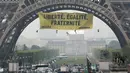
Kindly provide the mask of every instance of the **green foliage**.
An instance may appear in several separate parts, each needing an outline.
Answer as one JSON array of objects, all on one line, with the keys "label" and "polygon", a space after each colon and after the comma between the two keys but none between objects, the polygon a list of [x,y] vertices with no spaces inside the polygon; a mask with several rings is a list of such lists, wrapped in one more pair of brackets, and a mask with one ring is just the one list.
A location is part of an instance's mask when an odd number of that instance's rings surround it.
[{"label": "green foliage", "polygon": [[[45,59],[49,59],[59,55],[59,51],[51,49],[45,49],[41,50],[25,50],[17,51],[17,54],[18,56],[23,58],[24,57],[31,57],[30,61],[31,59],[31,63],[35,63],[40,61],[44,61]],[[28,61],[28,60],[27,59],[27,61]]]},{"label": "green foliage", "polygon": [[112,55],[112,61],[117,64],[120,65],[125,65],[126,63],[126,59],[128,58],[120,53],[122,52],[113,52]]},{"label": "green foliage", "polygon": [[17,53],[33,53],[40,52],[42,50],[18,50]]},{"label": "green foliage", "polygon": [[99,59],[102,58],[103,58],[106,59],[104,58],[108,59],[110,54],[108,50],[104,49],[98,49],[94,51],[94,56]]},{"label": "green foliage", "polygon": [[122,48],[121,47],[118,41],[114,40],[110,42],[108,46],[108,48],[118,49]]},{"label": "green foliage", "polygon": [[27,47],[26,44],[24,44],[22,50],[31,50],[29,49],[34,50],[45,49],[49,49],[46,47],[40,47],[37,45],[32,45],[31,48]]},{"label": "green foliage", "polygon": [[28,50],[29,49],[24,43],[23,48],[23,50]]},{"label": "green foliage", "polygon": [[[86,57],[80,56],[76,56],[78,57],[72,56],[74,57],[70,57],[63,59],[57,60],[56,63],[60,65],[65,64],[63,63],[68,64],[86,64]],[[77,58],[77,60],[74,59]]]},{"label": "green foliage", "polygon": [[[113,49],[113,48],[110,48],[106,50],[109,51],[109,55],[111,55],[109,56],[109,59],[111,59],[113,62],[119,65],[125,65],[127,62],[130,62],[130,44],[126,45],[124,48],[121,49]],[[95,51],[95,56],[98,56],[98,59],[99,57],[103,57],[104,60],[106,59],[108,60],[108,58],[105,58],[105,56],[104,55],[100,55],[101,53],[99,51],[103,50],[103,49],[97,49],[98,51]],[[98,54],[96,54],[98,52]],[[114,43],[113,43],[114,44]],[[104,49],[105,50],[105,49]]]},{"label": "green foliage", "polygon": [[100,59],[100,49],[95,49],[93,52],[93,54],[96,59]]},{"label": "green foliage", "polygon": [[104,59],[109,59],[110,57],[110,52],[107,50],[101,50],[100,53],[101,53],[101,57],[106,58]]},{"label": "green foliage", "polygon": [[31,49],[33,50],[38,49],[42,49],[40,47],[36,45],[32,45]]},{"label": "green foliage", "polygon": [[117,52],[121,53],[121,49],[114,49],[111,48],[107,49],[95,49],[93,53],[95,58],[99,59],[98,60],[111,61],[113,56],[112,55],[113,52]]},{"label": "green foliage", "polygon": [[110,52],[120,52],[120,54],[122,50],[120,49],[118,49],[108,48],[107,50]]}]

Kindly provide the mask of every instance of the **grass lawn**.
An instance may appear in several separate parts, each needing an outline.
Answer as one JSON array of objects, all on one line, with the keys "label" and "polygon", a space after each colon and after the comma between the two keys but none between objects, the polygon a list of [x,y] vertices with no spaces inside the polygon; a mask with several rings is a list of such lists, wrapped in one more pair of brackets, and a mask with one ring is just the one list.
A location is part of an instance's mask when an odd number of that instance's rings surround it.
[{"label": "grass lawn", "polygon": [[60,65],[65,63],[66,64],[86,64],[86,58],[82,56],[77,56],[76,59],[77,57],[77,61],[74,56],[72,56],[67,58],[57,60],[57,62],[56,63]]}]

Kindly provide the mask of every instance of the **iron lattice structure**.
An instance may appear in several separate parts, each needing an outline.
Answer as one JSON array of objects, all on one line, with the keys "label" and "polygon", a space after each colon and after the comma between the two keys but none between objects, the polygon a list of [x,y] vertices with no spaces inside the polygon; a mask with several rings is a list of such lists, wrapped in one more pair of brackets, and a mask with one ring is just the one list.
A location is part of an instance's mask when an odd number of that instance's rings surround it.
[{"label": "iron lattice structure", "polygon": [[37,14],[39,11],[46,12],[50,12],[60,10],[77,10],[85,12],[94,14],[97,17],[106,23],[113,31],[116,35],[122,47],[126,45],[130,39],[130,17],[129,13],[130,11],[130,0],[0,0],[0,59],[3,60],[7,60],[13,51],[13,49],[15,46],[17,40],[20,35],[25,28],[34,20],[39,17],[38,16]]}]

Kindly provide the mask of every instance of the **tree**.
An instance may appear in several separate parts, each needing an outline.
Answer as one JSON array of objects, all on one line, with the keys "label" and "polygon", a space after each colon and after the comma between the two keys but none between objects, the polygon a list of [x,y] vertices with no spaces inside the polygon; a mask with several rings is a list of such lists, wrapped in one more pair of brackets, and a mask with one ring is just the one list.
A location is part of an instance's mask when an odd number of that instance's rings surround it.
[{"label": "tree", "polygon": [[43,46],[43,47],[40,48],[42,49],[50,49],[48,48]]},{"label": "tree", "polygon": [[100,50],[100,58],[106,60],[110,60],[111,59],[111,55],[109,51],[105,49],[104,50]]},{"label": "tree", "polygon": [[120,53],[122,52],[112,52],[112,56],[113,62],[119,65],[125,65],[126,64],[126,60],[128,58]]},{"label": "tree", "polygon": [[33,50],[36,49],[42,49],[40,47],[36,45],[32,45],[31,49]]},{"label": "tree", "polygon": [[[25,50],[21,50],[23,51],[19,50],[17,52],[18,57],[20,57],[23,59],[19,59],[19,64],[21,65],[22,64],[21,61],[23,62],[24,59],[26,63],[36,63],[41,61],[50,59],[59,55],[59,54],[58,50],[50,49],[46,49],[40,50],[42,49],[38,50],[40,49],[36,50],[27,50],[29,51]],[[24,57],[29,57],[27,58],[23,58]]]},{"label": "tree", "polygon": [[108,48],[118,49],[122,48],[121,47],[118,41],[114,40],[110,42],[108,46]]},{"label": "tree", "polygon": [[23,50],[28,50],[29,49],[24,43],[23,48]]},{"label": "tree", "polygon": [[100,49],[95,49],[93,52],[93,54],[96,59],[100,59]]},{"label": "tree", "polygon": [[98,49],[94,50],[93,54],[95,58],[99,59],[100,61],[100,59],[105,60],[111,60],[111,52],[109,50],[103,49]]}]

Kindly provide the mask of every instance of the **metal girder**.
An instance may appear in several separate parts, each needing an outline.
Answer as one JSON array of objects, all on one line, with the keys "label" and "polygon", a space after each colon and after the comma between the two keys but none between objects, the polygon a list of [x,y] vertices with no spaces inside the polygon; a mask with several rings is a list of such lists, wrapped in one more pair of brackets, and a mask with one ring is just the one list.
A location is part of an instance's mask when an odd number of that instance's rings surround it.
[{"label": "metal girder", "polygon": [[22,0],[0,0],[0,3],[20,3],[18,2]]},{"label": "metal girder", "polygon": [[[21,34],[22,31],[24,30],[25,27],[31,23],[34,19],[36,19],[38,16],[37,16],[37,12],[39,12],[39,11],[43,11],[43,12],[52,12],[52,11],[56,11],[56,10],[63,10],[63,9],[74,9],[74,10],[80,10],[80,11],[88,12],[88,13],[91,13],[93,14],[105,22],[106,22],[108,26],[114,31],[122,45],[123,46],[127,43],[127,40],[128,40],[127,35],[124,32],[123,30],[122,27],[120,27],[120,24],[118,23],[118,19],[115,17],[116,16],[115,13],[112,12],[111,7],[109,6],[110,4],[107,4],[106,0],[100,0],[99,2],[98,0],[16,0],[17,2],[13,2],[13,1],[15,1],[15,0],[8,0],[8,2],[5,2],[5,3],[9,3],[9,1],[12,1],[12,3],[20,3],[20,4],[18,4],[18,7],[19,9],[17,9],[17,5],[16,8],[14,8],[16,11],[15,10],[13,15],[12,18],[10,18],[10,21],[6,25],[8,25],[5,30],[3,31],[3,34],[2,37],[0,38],[0,47],[1,47],[1,49],[5,49],[5,50],[12,49],[15,46],[15,44],[20,34]],[[7,1],[7,0],[1,0],[0,2],[2,2],[2,1]],[[18,24],[21,23],[21,21],[24,22],[23,24]],[[5,10],[9,7],[6,7]],[[21,28],[17,27],[20,26]],[[6,55],[9,55],[9,54],[6,54]],[[20,29],[18,30],[18,28]],[[12,38],[10,38],[11,36]],[[9,10],[6,10],[9,11]]]},{"label": "metal girder", "polygon": [[[130,30],[130,25],[129,27],[130,23],[130,19],[129,21],[130,15],[130,0],[120,0],[122,1],[119,0],[115,1],[117,0],[112,0],[111,2],[111,6],[113,9],[115,13],[118,18],[118,19],[120,22],[120,24],[123,29],[123,30],[127,35],[130,40],[130,32],[129,34]],[[114,1],[114,2],[113,3],[113,1]]]},{"label": "metal girder", "polygon": [[[104,15],[103,20],[105,16],[105,19],[107,17],[112,21],[113,21],[115,24],[116,20],[112,15],[114,14],[110,13],[110,11],[103,7],[95,3],[91,2],[81,2],[85,4],[84,5],[88,6],[92,6],[90,7],[98,12],[96,13],[99,14],[100,17],[102,17],[102,13]],[[46,6],[45,4],[49,5],[48,4],[48,2],[46,3],[45,1],[41,2],[43,1],[37,3],[35,3],[39,5],[32,4],[34,5],[31,6],[30,4],[29,8],[25,8],[25,9],[20,12],[18,13],[20,14],[16,14],[14,18],[10,24],[14,24],[19,21],[22,17],[26,15],[30,12],[35,11],[36,8],[37,10],[39,6],[39,8]],[[67,8],[71,7],[70,8],[76,7],[80,9],[85,9],[83,7],[73,6],[75,5],[70,5],[66,6],[65,5],[61,6],[55,6],[57,7],[53,9],[56,10],[56,8],[62,7],[64,8],[68,7]],[[8,29],[12,28],[12,27],[16,25],[11,25]],[[68,3],[69,4],[73,3],[71,4],[75,3],[73,2],[68,2],[66,4]],[[50,3],[55,4],[55,2],[51,2],[50,0]],[[79,5],[81,3],[79,0]],[[101,14],[97,13],[100,12]],[[46,8],[49,9],[51,8]],[[94,10],[93,12],[95,12]],[[109,22],[108,20],[107,22]],[[62,5],[62,2],[61,3]],[[28,10],[29,9],[29,12]]]},{"label": "metal girder", "polygon": [[[8,3],[4,2],[6,3],[0,3],[0,35],[1,33],[0,37],[1,39],[1,37],[4,32],[4,31],[8,25],[7,26],[8,21],[10,21],[17,9],[19,5],[19,4],[15,2],[10,3],[6,2]],[[0,0],[2,1],[4,1],[2,0]],[[4,0],[5,1],[7,0]],[[10,0],[8,0],[8,1],[9,1]],[[17,1],[18,0],[16,0],[16,1]]]},{"label": "metal girder", "polygon": [[130,2],[130,0],[110,0],[110,2]]}]

